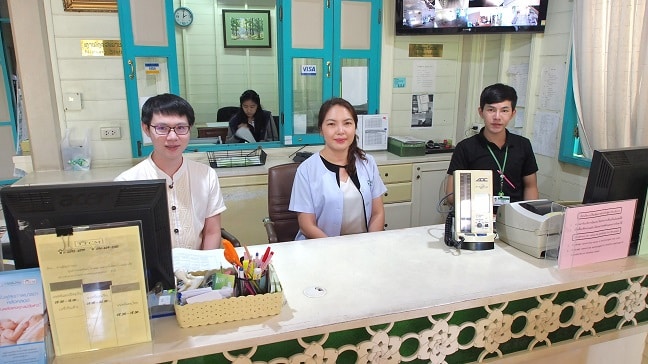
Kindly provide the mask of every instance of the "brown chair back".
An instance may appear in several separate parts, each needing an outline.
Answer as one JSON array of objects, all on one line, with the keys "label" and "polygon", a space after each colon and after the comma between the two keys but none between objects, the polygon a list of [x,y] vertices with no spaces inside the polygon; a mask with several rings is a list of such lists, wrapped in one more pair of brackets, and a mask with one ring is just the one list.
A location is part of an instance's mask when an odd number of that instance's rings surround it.
[{"label": "brown chair back", "polygon": [[274,226],[278,242],[293,241],[299,229],[297,218],[297,213],[288,210],[295,174],[299,163],[282,164],[268,168],[268,215]]}]

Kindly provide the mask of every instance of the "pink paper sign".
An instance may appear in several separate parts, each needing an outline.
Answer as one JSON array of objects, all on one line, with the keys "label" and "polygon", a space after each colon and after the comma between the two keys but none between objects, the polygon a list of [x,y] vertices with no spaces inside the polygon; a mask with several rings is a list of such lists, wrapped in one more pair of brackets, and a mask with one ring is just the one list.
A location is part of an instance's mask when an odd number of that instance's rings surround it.
[{"label": "pink paper sign", "polygon": [[568,207],[565,212],[558,261],[558,268],[568,268],[598,262],[622,258],[627,256],[632,232],[637,199],[582,205],[574,207]]}]

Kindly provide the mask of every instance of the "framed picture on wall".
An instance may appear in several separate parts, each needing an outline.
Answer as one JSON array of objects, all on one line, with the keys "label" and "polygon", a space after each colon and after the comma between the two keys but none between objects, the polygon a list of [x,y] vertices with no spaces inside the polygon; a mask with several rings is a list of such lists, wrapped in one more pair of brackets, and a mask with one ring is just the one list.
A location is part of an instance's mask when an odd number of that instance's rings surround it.
[{"label": "framed picture on wall", "polygon": [[224,48],[271,48],[270,17],[270,10],[226,10],[222,10],[223,20]]}]

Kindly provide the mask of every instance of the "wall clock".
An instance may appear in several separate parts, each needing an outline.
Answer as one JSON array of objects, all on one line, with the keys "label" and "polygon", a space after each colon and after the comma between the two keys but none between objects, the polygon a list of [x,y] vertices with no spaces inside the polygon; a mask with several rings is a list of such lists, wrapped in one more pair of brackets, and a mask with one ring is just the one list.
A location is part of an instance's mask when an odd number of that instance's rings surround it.
[{"label": "wall clock", "polygon": [[185,7],[178,7],[174,12],[174,16],[176,24],[180,25],[178,26],[186,27],[193,23],[193,18],[194,20],[193,14],[189,8]]}]

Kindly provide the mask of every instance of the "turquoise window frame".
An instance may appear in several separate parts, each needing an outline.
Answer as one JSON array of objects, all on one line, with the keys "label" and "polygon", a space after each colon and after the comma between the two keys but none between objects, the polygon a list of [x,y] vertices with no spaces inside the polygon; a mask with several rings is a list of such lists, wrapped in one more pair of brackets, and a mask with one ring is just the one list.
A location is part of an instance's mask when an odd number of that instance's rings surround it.
[{"label": "turquoise window frame", "polygon": [[568,73],[567,86],[563,116],[563,124],[558,159],[562,162],[589,168],[591,164],[591,160],[583,156],[578,156],[576,151],[580,150],[580,139],[575,133],[578,129],[578,115],[574,96],[573,83],[573,56],[570,60]]},{"label": "turquoise window frame", "polygon": [[[289,22],[285,19],[290,19],[292,12],[290,0],[277,0],[277,8],[280,13],[278,31],[279,37],[279,79],[280,103],[282,112],[291,111],[293,103],[292,90],[293,79],[292,74],[293,58],[321,58],[325,60],[330,59],[333,65],[340,65],[342,59],[367,59],[368,73],[368,107],[369,113],[378,114],[380,109],[380,87],[381,71],[382,29],[383,3],[377,0],[354,0],[361,2],[368,2],[372,4],[371,15],[373,19],[377,19],[376,28],[371,30],[370,39],[370,50],[351,50],[341,49],[339,43],[341,27],[340,23],[341,13],[341,1],[333,0],[328,8],[324,3],[324,50],[285,48],[287,44],[292,44],[291,29]],[[294,134],[294,128],[292,116],[288,117],[290,122],[284,124],[280,139],[283,143],[286,135],[292,136],[292,144],[287,144],[282,146],[320,145],[324,143],[323,137],[318,133],[304,134]],[[331,82],[324,85],[322,96],[324,101],[332,97],[337,97],[341,95],[341,89],[337,86],[341,85],[341,68],[333,67],[331,74]],[[281,116],[281,124],[285,116]]]},{"label": "turquoise window frame", "polygon": [[[11,127],[12,135],[12,140],[14,140],[14,149],[17,149],[18,145],[16,119],[14,111],[15,107],[15,97],[11,83],[11,76],[8,69],[12,69],[11,65],[5,56],[7,52],[2,36],[5,34],[0,34],[0,67],[3,71],[1,76],[4,80],[5,92],[7,96],[7,100],[9,119],[8,121],[0,121],[0,126],[4,127],[9,126]],[[18,180],[18,178],[12,178],[10,179],[0,179],[0,185],[8,185],[12,184]],[[0,18],[0,23],[10,23],[9,18]]]},{"label": "turquoise window frame", "polygon": [[[132,36],[126,37],[122,36],[122,60],[125,79],[126,96],[132,102],[127,102],[131,139],[131,147],[133,157],[137,157],[148,156],[153,150],[153,145],[144,145],[144,139],[141,127],[141,117],[138,100],[132,100],[132,95],[138,95],[137,80],[129,80],[127,76],[131,71],[131,67],[128,63],[129,60],[134,60],[139,57],[153,57],[166,58],[168,63],[169,92],[173,94],[179,95],[179,87],[178,70],[175,37],[175,26],[173,14],[173,0],[164,0],[164,6],[167,14],[166,21],[167,36],[168,42],[167,46],[143,46],[135,45]],[[118,14],[120,21],[121,34],[132,34],[131,13],[129,3],[137,0],[118,0]]]}]

